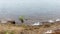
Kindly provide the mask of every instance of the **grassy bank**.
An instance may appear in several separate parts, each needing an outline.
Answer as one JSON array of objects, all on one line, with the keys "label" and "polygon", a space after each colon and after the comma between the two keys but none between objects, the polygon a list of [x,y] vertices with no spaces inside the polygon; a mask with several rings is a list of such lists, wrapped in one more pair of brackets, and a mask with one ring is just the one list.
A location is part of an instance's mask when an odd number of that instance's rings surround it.
[{"label": "grassy bank", "polygon": [[24,25],[19,25],[7,24],[0,24],[0,34],[40,34],[45,33],[43,32],[50,29],[54,30],[52,29],[56,29],[54,27],[60,28],[60,25],[58,24],[51,24],[38,26],[30,26],[23,24]]}]

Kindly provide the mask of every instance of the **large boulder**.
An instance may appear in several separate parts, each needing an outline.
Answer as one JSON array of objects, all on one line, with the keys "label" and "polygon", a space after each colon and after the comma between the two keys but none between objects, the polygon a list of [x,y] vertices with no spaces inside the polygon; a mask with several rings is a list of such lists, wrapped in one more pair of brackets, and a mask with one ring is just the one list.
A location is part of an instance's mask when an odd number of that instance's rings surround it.
[{"label": "large boulder", "polygon": [[11,19],[7,19],[7,23],[15,24],[16,23],[15,20]]}]

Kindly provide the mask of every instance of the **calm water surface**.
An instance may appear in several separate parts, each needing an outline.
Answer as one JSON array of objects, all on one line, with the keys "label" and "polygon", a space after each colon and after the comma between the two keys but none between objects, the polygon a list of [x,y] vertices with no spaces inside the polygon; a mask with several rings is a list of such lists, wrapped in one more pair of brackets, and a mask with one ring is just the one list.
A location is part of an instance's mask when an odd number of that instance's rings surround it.
[{"label": "calm water surface", "polygon": [[9,0],[11,1],[5,0],[7,1],[3,0],[0,0],[0,18],[4,18],[2,19],[7,18],[12,18],[18,21],[18,17],[22,15],[26,17],[30,17],[32,19],[30,20],[34,19],[33,20],[45,21],[43,20],[55,19],[60,18],[60,0]]}]

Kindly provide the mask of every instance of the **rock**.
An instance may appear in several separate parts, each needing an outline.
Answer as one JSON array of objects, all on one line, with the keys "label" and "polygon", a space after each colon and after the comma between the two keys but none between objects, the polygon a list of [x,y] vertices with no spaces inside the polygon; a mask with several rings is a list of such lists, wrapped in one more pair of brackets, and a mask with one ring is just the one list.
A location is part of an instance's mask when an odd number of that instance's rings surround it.
[{"label": "rock", "polygon": [[51,34],[52,32],[52,30],[47,30],[49,31],[45,32],[47,34]]},{"label": "rock", "polygon": [[60,34],[60,29],[53,30],[55,31],[55,34]]},{"label": "rock", "polygon": [[52,30],[47,30],[47,31],[42,34],[51,34],[56,33]]},{"label": "rock", "polygon": [[7,23],[15,24],[15,20],[11,19],[8,18],[7,21]]},{"label": "rock", "polygon": [[40,25],[38,21],[37,23],[34,23],[33,26],[38,25]]},{"label": "rock", "polygon": [[56,19],[56,21],[60,21],[60,19]]},{"label": "rock", "polygon": [[52,20],[47,21],[50,23],[54,23],[54,21]]},{"label": "rock", "polygon": [[48,30],[43,33],[44,34],[60,34],[60,29],[56,28],[58,29],[50,30]]},{"label": "rock", "polygon": [[50,23],[46,21],[47,22],[42,22],[43,25],[48,24]]},{"label": "rock", "polygon": [[34,26],[38,26],[43,24],[39,22],[38,22],[35,23],[31,25]]},{"label": "rock", "polygon": [[5,19],[1,20],[1,23],[4,24],[10,24],[8,23],[12,24],[15,24],[15,20],[9,19]]},{"label": "rock", "polygon": [[7,23],[7,21],[5,20],[1,20],[1,23]]},{"label": "rock", "polygon": [[8,23],[15,24],[15,21],[7,21]]}]

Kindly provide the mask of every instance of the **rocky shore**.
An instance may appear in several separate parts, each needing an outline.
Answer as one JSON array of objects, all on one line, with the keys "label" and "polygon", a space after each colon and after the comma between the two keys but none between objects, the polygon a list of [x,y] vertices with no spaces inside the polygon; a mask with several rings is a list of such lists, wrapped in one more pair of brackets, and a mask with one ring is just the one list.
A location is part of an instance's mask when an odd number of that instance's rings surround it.
[{"label": "rocky shore", "polygon": [[[34,21],[36,22],[32,21],[33,24],[30,25],[25,24],[25,22],[27,22],[30,20],[24,20],[24,23],[23,23],[20,25],[16,25],[16,21],[12,19],[4,19],[6,20],[2,19],[4,20],[0,20],[0,34],[8,34],[6,33],[11,34],[11,33],[16,34],[58,34],[56,33],[60,34],[59,31],[60,33],[60,19],[53,20],[43,21],[45,22]],[[33,22],[34,22],[35,23],[33,23]]]},{"label": "rocky shore", "polygon": [[[16,34],[53,34],[51,33],[56,34],[56,33],[60,34],[59,31],[60,33],[60,24],[58,24],[58,22],[52,24],[48,23],[50,24],[41,25],[35,26],[37,25],[33,26],[29,26],[24,24],[20,25],[7,24],[2,25],[4,24],[0,24],[0,34],[8,34],[6,33],[11,34],[11,33]],[[60,23],[60,22],[59,22],[59,23]]]}]

